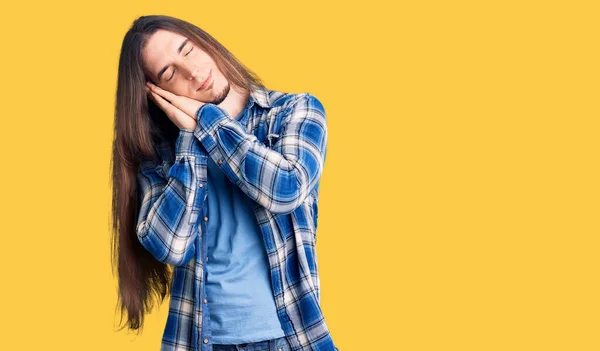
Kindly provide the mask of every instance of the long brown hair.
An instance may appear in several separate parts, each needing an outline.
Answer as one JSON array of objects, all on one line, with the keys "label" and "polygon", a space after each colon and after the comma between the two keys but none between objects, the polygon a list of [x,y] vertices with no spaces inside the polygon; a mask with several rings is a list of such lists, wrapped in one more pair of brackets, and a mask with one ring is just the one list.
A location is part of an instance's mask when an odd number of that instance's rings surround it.
[{"label": "long brown hair", "polygon": [[173,17],[162,15],[150,15],[137,18],[125,35],[122,43],[119,61],[115,111],[113,148],[111,162],[112,174],[112,211],[111,262],[114,276],[116,270],[118,277],[118,298],[117,307],[121,313],[120,325],[123,319],[123,312],[127,310],[127,321],[118,331],[126,327],[139,331],[143,326],[144,314],[151,311],[156,297],[160,305],[170,290],[170,284],[172,273],[168,265],[157,260],[142,246],[137,237],[136,230],[137,219],[139,212],[139,202],[136,176],[141,159],[157,160],[158,156],[154,148],[156,142],[166,140],[174,142],[180,129],[147,97],[145,90],[145,82],[150,79],[142,58],[142,51],[153,33],[161,28],[184,36],[207,52],[230,83],[248,91],[254,86],[264,87],[260,79],[240,62],[222,45],[210,35],[195,25]]}]

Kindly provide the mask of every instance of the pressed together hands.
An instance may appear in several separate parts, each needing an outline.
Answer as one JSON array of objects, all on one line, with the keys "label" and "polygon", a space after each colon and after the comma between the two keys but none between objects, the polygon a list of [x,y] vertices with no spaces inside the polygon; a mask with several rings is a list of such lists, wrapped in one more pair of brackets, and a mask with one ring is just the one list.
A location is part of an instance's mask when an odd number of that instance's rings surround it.
[{"label": "pressed together hands", "polygon": [[206,103],[184,96],[180,96],[160,88],[150,82],[146,82],[146,91],[158,107],[162,109],[171,121],[180,129],[184,129],[194,131],[197,125],[196,118],[196,112]]}]

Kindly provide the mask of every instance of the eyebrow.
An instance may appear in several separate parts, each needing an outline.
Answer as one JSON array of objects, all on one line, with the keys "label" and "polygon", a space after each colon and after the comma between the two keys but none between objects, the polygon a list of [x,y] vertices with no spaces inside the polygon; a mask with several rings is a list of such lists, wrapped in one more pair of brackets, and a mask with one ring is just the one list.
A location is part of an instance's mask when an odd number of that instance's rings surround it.
[{"label": "eyebrow", "polygon": [[[157,77],[159,83],[161,80],[161,78],[164,73],[169,67],[171,65],[166,65],[158,72]],[[188,43],[189,39],[185,39],[180,45],[177,50],[177,54],[179,55],[187,43]]]}]

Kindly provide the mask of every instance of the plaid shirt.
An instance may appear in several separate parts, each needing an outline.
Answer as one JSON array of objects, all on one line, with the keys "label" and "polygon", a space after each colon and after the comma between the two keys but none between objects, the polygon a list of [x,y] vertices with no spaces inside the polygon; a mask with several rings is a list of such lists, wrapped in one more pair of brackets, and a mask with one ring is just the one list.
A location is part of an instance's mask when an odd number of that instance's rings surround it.
[{"label": "plaid shirt", "polygon": [[157,260],[174,266],[169,311],[161,346],[161,351],[182,350],[212,351],[209,313],[206,308],[204,283],[207,278],[204,263],[207,259],[207,241],[203,237],[207,227],[207,160],[210,156],[220,167],[229,179],[253,200],[254,210],[266,248],[270,269],[271,284],[279,320],[293,351],[337,351],[320,308],[320,283],[317,265],[316,240],[319,183],[325,160],[327,140],[326,116],[323,106],[317,98],[307,93],[292,94],[254,87],[240,119],[233,119],[221,108],[213,104],[205,104],[196,112],[197,126],[195,130],[181,129],[175,143],[164,142],[154,145],[161,158],[158,164],[146,159],[141,162],[137,178],[141,203],[136,230],[140,242]]}]

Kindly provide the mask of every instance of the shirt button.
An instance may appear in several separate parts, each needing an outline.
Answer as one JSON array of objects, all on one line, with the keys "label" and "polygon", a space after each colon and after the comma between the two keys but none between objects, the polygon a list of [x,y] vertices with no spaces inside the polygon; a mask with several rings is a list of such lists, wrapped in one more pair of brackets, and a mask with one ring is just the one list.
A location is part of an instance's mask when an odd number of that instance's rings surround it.
[{"label": "shirt button", "polygon": [[204,219],[204,221],[208,221],[208,217],[205,216]]},{"label": "shirt button", "polygon": [[198,184],[201,189],[203,187],[203,183],[200,183]]},{"label": "shirt button", "polygon": [[207,342],[208,344],[208,340],[206,337],[204,340],[205,345]]},{"label": "shirt button", "polygon": [[223,163],[222,159],[219,159],[218,162],[219,166],[220,165]]},{"label": "shirt button", "polygon": [[206,298],[202,301],[205,303],[207,303],[207,299]]}]

